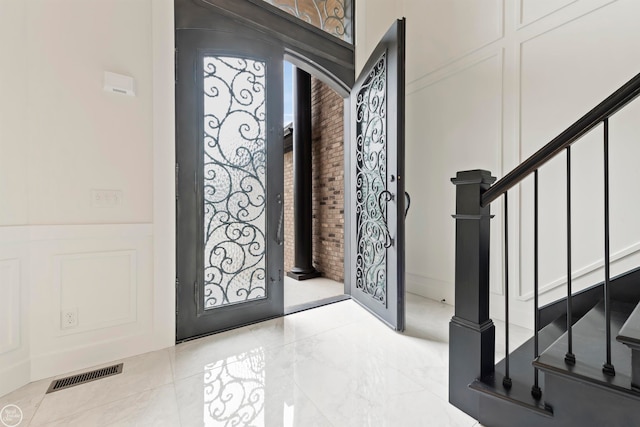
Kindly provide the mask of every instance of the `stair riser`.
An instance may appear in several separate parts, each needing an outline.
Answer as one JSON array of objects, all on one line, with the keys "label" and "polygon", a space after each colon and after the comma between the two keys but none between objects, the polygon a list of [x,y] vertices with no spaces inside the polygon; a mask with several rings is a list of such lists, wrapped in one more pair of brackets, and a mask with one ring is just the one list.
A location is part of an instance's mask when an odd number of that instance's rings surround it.
[{"label": "stair riser", "polygon": [[480,401],[480,414],[478,418],[482,426],[491,427],[556,427],[561,425],[556,423],[555,418],[544,417],[522,407],[503,400],[494,399],[485,396],[481,396]]},{"label": "stair riser", "polygon": [[636,390],[640,391],[640,350],[634,349],[632,352],[632,385]]},{"label": "stair riser", "polygon": [[547,372],[545,376],[546,401],[552,404],[554,411],[555,426],[597,426],[619,427],[636,426],[640,420],[640,400],[585,383]]}]

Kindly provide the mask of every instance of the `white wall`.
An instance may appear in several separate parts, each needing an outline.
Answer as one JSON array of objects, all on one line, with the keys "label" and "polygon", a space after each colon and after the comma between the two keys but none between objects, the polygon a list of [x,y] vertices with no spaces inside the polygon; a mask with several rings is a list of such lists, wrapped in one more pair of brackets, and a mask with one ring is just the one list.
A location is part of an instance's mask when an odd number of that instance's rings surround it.
[{"label": "white wall", "polygon": [[[81,0],[0,0],[0,44],[3,56],[0,62],[0,194],[3,200],[0,221],[0,396],[26,382],[171,345],[174,341],[173,192],[173,2],[169,0],[106,0],[94,3]],[[104,70],[132,76],[136,84],[135,98],[102,91]],[[121,197],[117,206],[101,207],[92,202],[92,190],[116,190]],[[78,326],[68,329],[62,328],[61,313],[68,310],[77,312]]]},{"label": "white wall", "polygon": [[[451,216],[455,209],[455,189],[449,180],[459,170],[486,169],[501,177],[640,71],[640,28],[634,18],[640,15],[640,3],[633,0],[544,0],[400,0],[381,8],[368,1],[357,9],[359,23],[366,19],[366,28],[358,27],[358,63],[360,67],[382,33],[398,15],[407,16],[407,189],[412,195],[412,207],[407,222],[407,284],[409,291],[453,303],[455,223]],[[601,130],[596,130],[573,149],[573,266],[574,290],[602,281],[602,182]],[[640,173],[634,163],[640,154],[637,142],[640,105],[634,105],[611,120],[612,237],[611,242],[615,274],[640,265],[640,224],[632,218],[638,210],[638,202],[627,198],[634,189],[623,184],[639,182]],[[542,302],[552,301],[566,292],[564,157],[540,169],[541,236],[540,241]],[[532,325],[532,209],[531,186],[530,182],[510,193],[510,275],[516,324]],[[502,318],[502,208],[500,200],[491,207],[496,216],[492,223],[492,316]],[[379,28],[380,35],[369,29],[374,21]]]}]

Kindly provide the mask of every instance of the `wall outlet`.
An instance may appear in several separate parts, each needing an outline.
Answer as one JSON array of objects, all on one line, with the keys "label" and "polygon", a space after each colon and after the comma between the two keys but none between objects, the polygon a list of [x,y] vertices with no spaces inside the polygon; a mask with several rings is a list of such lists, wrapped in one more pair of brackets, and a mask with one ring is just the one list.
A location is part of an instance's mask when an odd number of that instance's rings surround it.
[{"label": "wall outlet", "polygon": [[77,308],[66,309],[61,311],[61,329],[69,329],[74,328],[78,326],[78,312]]},{"label": "wall outlet", "polygon": [[92,189],[91,192],[91,207],[115,207],[120,205],[122,201],[122,190],[102,190]]}]

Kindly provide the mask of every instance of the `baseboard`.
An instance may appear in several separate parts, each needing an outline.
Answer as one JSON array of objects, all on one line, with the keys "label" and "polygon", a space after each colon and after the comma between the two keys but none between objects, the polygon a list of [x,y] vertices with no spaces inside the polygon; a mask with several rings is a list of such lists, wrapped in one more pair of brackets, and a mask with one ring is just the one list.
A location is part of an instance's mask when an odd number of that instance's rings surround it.
[{"label": "baseboard", "polygon": [[446,302],[447,304],[454,305],[455,293],[453,282],[451,283],[415,274],[407,273],[406,276],[406,291],[410,293],[425,297],[433,300]]},{"label": "baseboard", "polygon": [[5,395],[27,384],[31,381],[30,374],[30,360],[25,360],[1,369],[0,372],[0,397]]},{"label": "baseboard", "polygon": [[167,346],[159,340],[144,334],[101,342],[87,346],[74,348],[57,352],[52,352],[35,356],[31,360],[31,381],[36,381],[92,367],[166,348]]}]

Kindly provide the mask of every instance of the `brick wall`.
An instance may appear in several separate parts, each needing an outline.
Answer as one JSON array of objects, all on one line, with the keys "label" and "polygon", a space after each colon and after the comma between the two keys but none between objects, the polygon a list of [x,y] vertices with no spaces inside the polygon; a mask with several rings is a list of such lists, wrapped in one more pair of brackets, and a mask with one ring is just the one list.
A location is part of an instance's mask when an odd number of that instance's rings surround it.
[{"label": "brick wall", "polygon": [[290,151],[284,154],[284,266],[285,272],[292,271],[294,260],[294,233],[293,210],[293,152]]},{"label": "brick wall", "polygon": [[[313,220],[313,258],[315,267],[326,277],[340,282],[344,280],[343,260],[344,256],[344,207],[343,116],[343,99],[331,89],[319,80],[312,78],[312,132]],[[285,270],[289,271],[293,266],[294,247],[293,232],[293,186],[292,175],[293,169],[292,152],[285,153]]]}]

